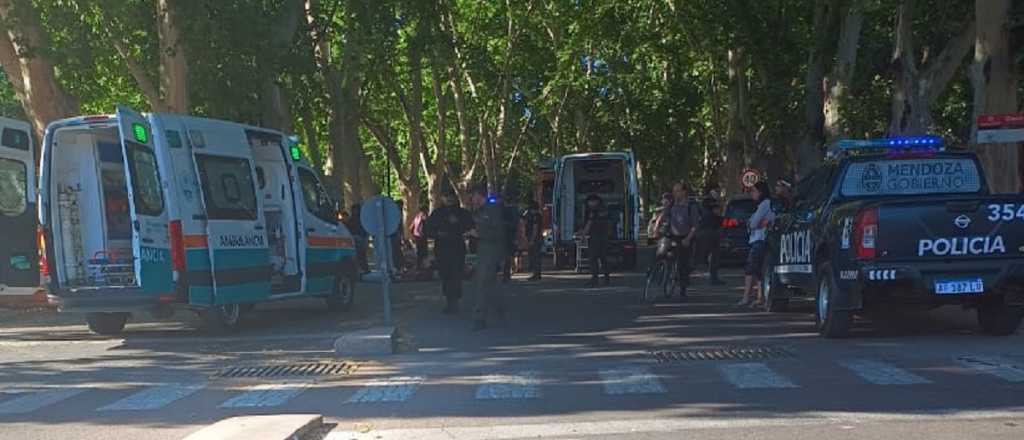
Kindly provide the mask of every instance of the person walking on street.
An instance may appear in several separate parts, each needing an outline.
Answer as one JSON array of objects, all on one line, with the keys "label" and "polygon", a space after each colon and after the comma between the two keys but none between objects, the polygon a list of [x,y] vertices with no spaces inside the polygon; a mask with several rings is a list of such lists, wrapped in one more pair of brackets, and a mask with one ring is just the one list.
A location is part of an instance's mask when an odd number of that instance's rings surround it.
[{"label": "person walking on street", "polygon": [[352,206],[350,218],[344,224],[352,235],[356,250],[356,259],[361,273],[365,274],[369,272],[368,251],[368,233],[363,226],[361,222],[361,204],[357,203]]},{"label": "person walking on street", "polygon": [[441,280],[442,292],[446,299],[445,314],[454,314],[459,312],[459,302],[462,296],[462,287],[464,276],[466,253],[465,234],[474,228],[474,219],[468,211],[459,206],[458,199],[454,194],[448,193],[441,198],[443,206],[435,210],[425,221],[423,227],[424,236],[434,239],[435,267]]},{"label": "person walking on street", "polygon": [[529,269],[532,275],[528,280],[535,281],[540,280],[542,276],[542,256],[543,238],[542,215],[539,205],[536,201],[531,201],[527,209],[523,214],[524,227],[528,249],[528,259]]},{"label": "person walking on street", "polygon": [[725,285],[718,275],[722,217],[720,204],[718,199],[717,188],[712,188],[704,192],[705,196],[701,203],[701,213],[696,236],[697,248],[696,254],[697,262],[702,264],[706,263],[708,267],[710,283],[714,285]]},{"label": "person walking on street", "polygon": [[610,269],[608,265],[607,258],[611,229],[608,213],[601,198],[595,194],[591,194],[586,199],[586,207],[584,215],[585,224],[580,234],[587,236],[589,255],[588,253],[589,264],[591,271],[591,279],[588,284],[589,287],[596,287],[599,279],[599,274],[603,272],[605,286],[610,285]]},{"label": "person walking on street", "polygon": [[490,197],[485,185],[473,189],[471,193],[471,202],[474,210],[475,230],[470,233],[477,239],[477,253],[478,261],[475,272],[476,305],[474,311],[473,329],[477,331],[486,329],[488,314],[493,311],[501,320],[505,312],[501,288],[496,285],[497,268],[507,253],[507,227],[501,206],[496,199]]},{"label": "person walking on street", "polygon": [[501,200],[502,214],[506,229],[506,248],[505,246],[506,253],[502,262],[502,268],[503,274],[502,283],[507,283],[511,280],[514,257],[517,249],[516,242],[518,226],[519,214],[518,210],[513,201],[515,195],[512,191],[508,191],[505,198]]},{"label": "person walking on street", "polygon": [[[738,305],[743,306],[750,305],[754,307],[763,305],[763,292],[759,292],[760,279],[766,251],[766,234],[768,226],[774,219],[774,214],[772,210],[768,184],[763,181],[758,181],[752,189],[751,194],[757,206],[756,210],[749,220],[748,224],[750,249],[745,266],[744,295]],[[756,288],[756,301],[752,292]]]},{"label": "person walking on street", "polygon": [[676,250],[677,285],[680,293],[680,299],[686,299],[689,281],[691,253],[700,219],[699,210],[695,203],[691,203],[689,199],[689,186],[684,182],[677,182],[673,188],[673,202],[667,213],[662,216],[663,227],[667,235],[672,241]]},{"label": "person walking on street", "polygon": [[410,229],[410,234],[414,242],[416,258],[415,267],[417,271],[425,269],[423,262],[427,259],[428,247],[429,249],[427,238],[424,234],[423,229],[424,224],[428,216],[426,206],[421,206],[417,213],[414,217]]}]

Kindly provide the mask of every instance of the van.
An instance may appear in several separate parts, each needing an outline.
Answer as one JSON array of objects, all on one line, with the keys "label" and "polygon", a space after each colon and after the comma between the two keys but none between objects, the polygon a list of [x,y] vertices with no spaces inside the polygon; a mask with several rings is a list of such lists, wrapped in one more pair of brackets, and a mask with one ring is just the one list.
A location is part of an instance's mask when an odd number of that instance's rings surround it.
[{"label": "van", "polygon": [[39,287],[38,256],[36,238],[36,210],[34,149],[30,125],[26,122],[0,117],[0,231],[3,231],[4,242],[0,249],[0,298],[5,303],[23,303],[29,300]]},{"label": "van", "polygon": [[620,268],[629,269],[635,267],[637,243],[640,231],[640,215],[639,188],[634,156],[631,151],[565,155],[556,160],[553,194],[554,205],[552,223],[555,263],[560,268],[568,267],[575,253],[574,235],[584,227],[585,199],[592,194],[602,198],[609,213],[612,224],[612,238],[609,256],[614,260],[618,260]]},{"label": "van", "polygon": [[301,157],[299,148],[280,132],[231,122],[170,114],[141,114],[120,105],[115,115],[78,117],[54,122],[46,130],[41,159],[39,222],[45,250],[41,268],[50,301],[64,312],[83,313],[90,330],[101,335],[121,332],[129,315],[142,312],[165,318],[178,309],[192,309],[215,331],[237,327],[244,312],[259,302],[312,296],[325,298],[330,310],[347,310],[353,304],[357,274],[352,236],[337,219],[335,206],[311,166]]}]

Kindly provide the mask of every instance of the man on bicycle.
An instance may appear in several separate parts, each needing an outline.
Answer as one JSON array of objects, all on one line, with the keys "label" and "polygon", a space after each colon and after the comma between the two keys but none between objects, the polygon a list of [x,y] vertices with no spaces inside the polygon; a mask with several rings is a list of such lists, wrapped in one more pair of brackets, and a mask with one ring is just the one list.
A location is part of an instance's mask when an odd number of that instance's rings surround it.
[{"label": "man on bicycle", "polygon": [[676,260],[677,280],[681,300],[686,298],[689,279],[692,246],[700,218],[700,214],[697,206],[689,200],[689,188],[687,183],[680,181],[673,186],[673,201],[672,206],[663,211],[658,229],[671,239],[675,249],[674,256]]}]

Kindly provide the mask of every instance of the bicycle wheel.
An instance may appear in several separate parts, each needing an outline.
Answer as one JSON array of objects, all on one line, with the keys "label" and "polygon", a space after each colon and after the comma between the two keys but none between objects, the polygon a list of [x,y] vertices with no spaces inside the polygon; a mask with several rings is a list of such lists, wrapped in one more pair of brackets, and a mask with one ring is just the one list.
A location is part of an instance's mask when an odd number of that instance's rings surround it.
[{"label": "bicycle wheel", "polygon": [[639,302],[642,304],[646,304],[652,301],[654,296],[654,288],[661,285],[662,268],[661,264],[654,264],[648,271],[645,281],[644,287],[639,298]]},{"label": "bicycle wheel", "polygon": [[665,275],[663,285],[663,297],[667,300],[671,298],[677,283],[677,272],[674,264],[664,263],[664,269]]}]

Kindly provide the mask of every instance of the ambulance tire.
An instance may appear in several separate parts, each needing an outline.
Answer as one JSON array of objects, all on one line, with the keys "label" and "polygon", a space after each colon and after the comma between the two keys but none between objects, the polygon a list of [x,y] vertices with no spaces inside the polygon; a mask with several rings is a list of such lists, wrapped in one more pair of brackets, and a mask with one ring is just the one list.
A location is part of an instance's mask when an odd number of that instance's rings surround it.
[{"label": "ambulance tire", "polygon": [[350,311],[354,305],[356,281],[351,275],[341,275],[336,280],[334,290],[329,296],[325,297],[328,310],[332,312],[343,312]]},{"label": "ambulance tire", "polygon": [[244,304],[233,303],[219,305],[203,310],[200,314],[203,321],[203,327],[207,332],[216,334],[221,333],[228,333],[237,329],[242,321],[242,315],[244,311]]},{"label": "ambulance tire", "polygon": [[91,332],[98,335],[114,335],[119,334],[123,331],[127,321],[129,313],[88,313],[86,316],[86,322]]},{"label": "ambulance tire", "polygon": [[984,333],[993,336],[1006,336],[1014,334],[1020,326],[1024,315],[1024,308],[1011,306],[1007,305],[1000,300],[980,305],[977,310],[977,318],[980,326]]}]

